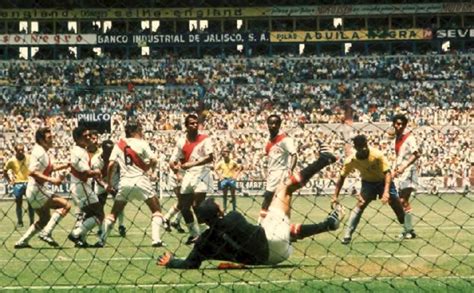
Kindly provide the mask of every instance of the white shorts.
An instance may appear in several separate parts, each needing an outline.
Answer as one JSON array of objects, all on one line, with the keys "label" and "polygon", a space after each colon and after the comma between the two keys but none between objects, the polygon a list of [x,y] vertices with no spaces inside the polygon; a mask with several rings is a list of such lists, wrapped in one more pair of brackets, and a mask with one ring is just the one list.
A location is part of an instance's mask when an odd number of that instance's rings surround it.
[{"label": "white shorts", "polygon": [[273,208],[270,208],[265,218],[262,220],[261,225],[265,231],[268,243],[269,249],[269,255],[268,259],[267,264],[274,265],[279,263],[288,259],[292,253],[293,249],[290,242],[290,220],[287,215],[284,214],[284,212]]},{"label": "white shorts", "polygon": [[26,196],[27,200],[33,209],[37,209],[43,207],[48,200],[53,197],[53,193],[48,187],[43,185],[43,186],[36,184],[31,184],[31,183],[27,185],[26,194]]},{"label": "white shorts", "polygon": [[267,177],[266,186],[265,191],[275,192],[275,191],[279,184],[288,178],[289,173],[290,172],[286,169],[282,170],[277,170],[269,172],[268,176]]},{"label": "white shorts", "polygon": [[74,202],[78,207],[82,209],[87,206],[91,204],[99,202],[97,194],[93,192],[91,186],[88,184],[82,182],[79,182],[75,183],[71,183],[71,195]]},{"label": "white shorts", "polygon": [[207,193],[211,191],[213,187],[213,180],[209,169],[202,169],[198,172],[186,172],[182,179],[180,194],[202,193]]},{"label": "white shorts", "polygon": [[408,188],[412,188],[416,190],[416,188],[418,184],[418,180],[415,168],[411,168],[413,169],[407,170],[402,174],[398,176],[398,190],[400,191]]},{"label": "white shorts", "polygon": [[126,201],[126,202],[134,200],[139,200],[144,201],[155,196],[156,196],[156,192],[155,192],[150,184],[140,185],[142,184],[135,184],[137,185],[129,186],[120,186],[119,189],[117,196],[115,197],[115,201]]}]

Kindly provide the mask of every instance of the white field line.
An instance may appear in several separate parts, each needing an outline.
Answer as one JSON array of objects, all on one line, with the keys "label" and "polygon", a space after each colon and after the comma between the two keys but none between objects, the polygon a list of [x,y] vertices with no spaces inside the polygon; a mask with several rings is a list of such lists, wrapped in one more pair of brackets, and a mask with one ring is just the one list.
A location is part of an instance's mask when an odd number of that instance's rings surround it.
[{"label": "white field line", "polygon": [[[114,285],[89,285],[67,286],[32,286],[28,287],[14,286],[3,287],[2,290],[26,290],[24,289],[33,290],[69,290],[73,289],[77,290],[98,289],[108,289],[112,288],[117,289],[147,289],[164,288],[168,289],[173,288],[183,288],[192,287],[195,289],[203,289],[207,287],[228,286],[241,286],[243,287],[261,285],[272,285],[276,284],[281,285],[295,283],[300,283],[303,281],[295,278],[290,280],[255,281],[227,282],[208,282],[196,284],[197,283],[173,283],[155,284],[133,285],[122,284]],[[354,278],[336,278],[329,280],[332,282],[351,282],[382,281],[405,280],[412,280],[419,281],[420,279],[433,280],[466,279],[473,280],[474,276],[470,275],[471,276],[458,276],[436,277],[432,278],[428,277],[388,277],[372,278],[368,277]],[[316,280],[312,279],[313,282],[323,282],[327,284],[328,280]]]}]

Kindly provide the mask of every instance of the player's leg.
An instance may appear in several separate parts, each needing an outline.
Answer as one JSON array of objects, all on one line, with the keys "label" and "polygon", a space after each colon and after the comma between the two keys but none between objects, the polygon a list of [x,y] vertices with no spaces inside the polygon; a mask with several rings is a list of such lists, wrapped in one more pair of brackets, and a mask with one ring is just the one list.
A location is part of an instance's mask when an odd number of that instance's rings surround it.
[{"label": "player's leg", "polygon": [[83,210],[85,213],[84,221],[69,234],[68,239],[75,243],[75,247],[79,247],[84,248],[89,246],[86,241],[87,233],[91,230],[97,225],[101,225],[104,219],[104,215],[102,203],[97,201],[83,207]]},{"label": "player's leg", "polygon": [[164,245],[161,239],[160,232],[160,227],[163,223],[164,222],[164,218],[161,212],[161,207],[158,198],[155,196],[153,196],[148,198],[145,202],[148,206],[152,214],[152,246],[155,247],[160,247]]},{"label": "player's leg", "polygon": [[222,187],[223,195],[223,205],[224,213],[227,209],[228,195],[229,188],[227,184],[226,184]]},{"label": "player's leg", "polygon": [[102,233],[100,236],[100,240],[94,245],[97,247],[103,247],[105,244],[105,242],[112,229],[117,217],[117,215],[123,211],[127,203],[127,201],[123,198],[119,198],[117,197],[114,201],[110,214],[104,217],[102,228]]},{"label": "player's leg", "polygon": [[59,245],[57,243],[52,237],[52,232],[57,225],[69,212],[71,208],[71,204],[65,199],[56,195],[54,195],[46,202],[45,207],[56,210],[52,214],[48,222],[41,232],[39,238],[44,241],[50,245],[55,247]]},{"label": "player's leg", "polygon": [[50,218],[50,213],[49,208],[43,206],[34,210],[36,212],[38,216],[38,220],[30,226],[27,230],[22,236],[15,244],[14,248],[16,249],[27,248],[31,248],[31,247],[28,242],[34,236],[39,233],[48,222]]},{"label": "player's leg", "polygon": [[193,239],[197,239],[196,238],[199,234],[199,228],[197,224],[194,220],[194,216],[191,210],[191,208],[193,201],[193,195],[191,194],[186,194],[180,193],[178,203],[178,208],[181,212],[182,216],[189,231],[190,235],[188,239],[187,243],[191,244]]},{"label": "player's leg", "polygon": [[357,201],[356,205],[352,211],[348,221],[348,225],[345,232],[343,240],[340,242],[343,244],[348,244],[351,242],[352,236],[358,225],[360,221],[362,215],[365,209],[371,201],[375,199],[378,193],[378,186],[376,185],[381,185],[381,183],[373,183],[362,181],[361,193],[358,197],[358,201]]},{"label": "player's leg", "polygon": [[401,201],[394,183],[392,182],[391,181],[389,192],[389,204],[396,216],[398,221],[400,224],[404,224],[405,218],[405,212]]},{"label": "player's leg", "polygon": [[345,215],[345,211],[343,205],[337,205],[329,214],[327,218],[323,221],[318,223],[310,224],[290,224],[290,238],[293,243],[297,240],[316,235],[325,232],[334,231],[338,229],[340,225],[340,223],[343,219]]},{"label": "player's leg", "polygon": [[19,227],[23,227],[24,226],[23,221],[23,211],[22,207],[23,197],[22,189],[23,183],[17,183],[13,185],[13,189],[12,192],[15,199],[15,203],[16,207],[15,211],[16,211],[17,222],[17,226]]},{"label": "player's leg", "polygon": [[232,207],[233,211],[235,211],[237,210],[236,195],[236,188],[237,190],[236,181],[232,179],[230,181],[230,187],[229,185],[231,196]]}]

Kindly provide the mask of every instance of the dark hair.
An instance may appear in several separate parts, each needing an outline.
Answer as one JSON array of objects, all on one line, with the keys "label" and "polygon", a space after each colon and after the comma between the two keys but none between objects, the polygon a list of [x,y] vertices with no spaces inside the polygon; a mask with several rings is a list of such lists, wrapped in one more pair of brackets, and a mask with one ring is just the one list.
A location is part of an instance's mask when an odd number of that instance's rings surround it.
[{"label": "dark hair", "polygon": [[72,133],[73,139],[76,143],[88,129],[83,126],[79,126],[75,128],[74,128]]},{"label": "dark hair", "polygon": [[98,136],[99,135],[99,131],[96,129],[91,129],[90,132],[89,132],[91,136],[93,135]]},{"label": "dark hair", "polygon": [[112,140],[106,140],[102,142],[101,146],[103,151],[110,150],[113,148],[114,144]]},{"label": "dark hair", "polygon": [[135,133],[141,130],[142,128],[141,124],[139,121],[135,120],[129,120],[126,125],[125,128],[125,133],[127,138],[131,137],[133,133]]},{"label": "dark hair", "polygon": [[42,127],[38,129],[35,134],[35,142],[39,144],[41,142],[39,141],[44,141],[46,137],[46,133],[50,133],[51,131],[52,130],[48,127]]},{"label": "dark hair", "polygon": [[397,120],[401,120],[403,125],[406,126],[408,122],[408,117],[407,119],[406,115],[402,114],[395,114],[397,115],[393,116],[392,121],[394,124]]},{"label": "dark hair", "polygon": [[201,220],[207,223],[213,222],[214,220],[218,219],[221,212],[218,205],[215,203],[213,198],[209,198],[205,200],[197,207],[196,212],[196,216]]},{"label": "dark hair", "polygon": [[16,151],[21,147],[25,148],[25,145],[22,143],[16,143],[14,146],[14,150]]},{"label": "dark hair", "polygon": [[267,117],[267,124],[269,123],[270,119],[275,118],[277,121],[278,125],[281,125],[282,121],[280,116],[276,114],[271,114],[271,115]]},{"label": "dark hair", "polygon": [[366,136],[362,134],[355,136],[353,139],[354,146],[363,146],[367,145],[368,141]]},{"label": "dark hair", "polygon": [[186,116],[185,121],[185,126],[188,126],[189,120],[193,119],[198,120],[198,116],[194,114],[190,114]]}]

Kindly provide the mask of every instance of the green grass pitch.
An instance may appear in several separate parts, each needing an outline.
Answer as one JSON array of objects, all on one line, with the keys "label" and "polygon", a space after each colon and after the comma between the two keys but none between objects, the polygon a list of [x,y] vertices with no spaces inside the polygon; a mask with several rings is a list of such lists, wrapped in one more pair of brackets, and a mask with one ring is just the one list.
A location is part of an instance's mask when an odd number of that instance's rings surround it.
[{"label": "green grass pitch", "polygon": [[[16,221],[14,203],[10,201],[0,201],[1,212],[0,290],[16,290],[35,289],[39,291],[58,290],[81,290],[108,291],[112,288],[122,291],[185,290],[199,291],[204,290],[251,292],[263,290],[323,292],[360,291],[394,291],[467,292],[472,290],[474,283],[474,254],[472,245],[474,237],[474,199],[472,195],[444,194],[439,196],[419,195],[413,198],[414,225],[418,235],[416,239],[400,241],[396,237],[401,231],[401,227],[395,220],[390,207],[374,201],[365,212],[350,245],[346,246],[340,243],[345,225],[355,201],[351,196],[343,199],[347,214],[339,230],[299,241],[294,244],[294,252],[289,260],[276,267],[257,267],[239,270],[216,270],[217,262],[205,262],[201,269],[187,271],[171,270],[156,266],[156,258],[165,251],[170,251],[180,256],[186,256],[190,248],[182,243],[188,234],[164,233],[162,237],[167,244],[167,248],[151,248],[150,212],[145,204],[133,202],[126,206],[127,237],[121,238],[116,230],[112,231],[105,248],[76,249],[66,238],[73,225],[73,216],[68,215],[55,230],[53,236],[61,245],[60,249],[51,248],[36,238],[30,241],[33,249],[13,250],[13,245],[27,228],[15,228]],[[315,222],[323,220],[329,212],[329,198],[322,196],[294,196],[292,222]],[[261,197],[238,197],[238,209],[254,223],[259,211]],[[163,198],[162,203],[165,211],[175,202],[174,198]],[[90,243],[96,242],[96,235],[91,233],[88,239]],[[107,205],[106,213],[111,209]]]}]

